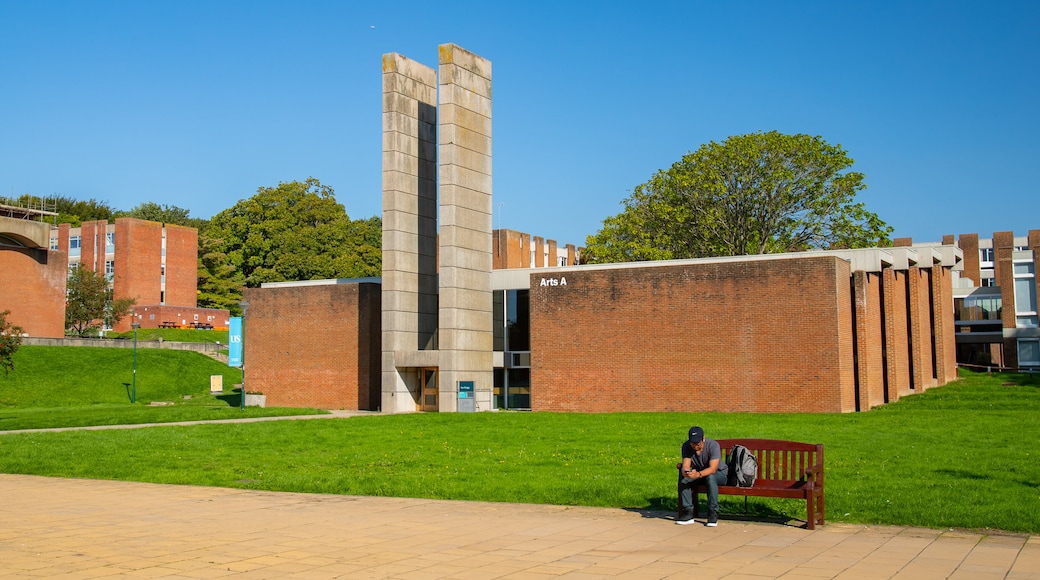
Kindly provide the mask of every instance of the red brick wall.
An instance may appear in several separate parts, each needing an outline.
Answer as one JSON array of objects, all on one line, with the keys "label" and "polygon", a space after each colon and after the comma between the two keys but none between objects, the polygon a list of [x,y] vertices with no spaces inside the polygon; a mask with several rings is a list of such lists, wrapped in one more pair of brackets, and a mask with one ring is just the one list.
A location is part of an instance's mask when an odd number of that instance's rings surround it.
[{"label": "red brick wall", "polygon": [[0,311],[9,310],[7,322],[22,327],[24,332],[33,337],[64,338],[64,325],[67,272],[67,252],[55,250],[6,247],[0,249]]},{"label": "red brick wall", "polygon": [[910,351],[908,328],[907,303],[908,282],[907,272],[888,269],[883,271],[883,291],[885,340],[886,392],[888,402],[896,402],[901,396],[910,395],[911,378],[909,369]]},{"label": "red brick wall", "polygon": [[943,385],[957,379],[957,374],[955,326],[953,307],[952,275],[949,269],[937,265],[932,267],[931,277],[932,289],[932,316],[935,358],[936,362],[935,369],[936,385]]},{"label": "red brick wall", "polygon": [[[113,287],[113,294],[116,299],[127,297],[134,298],[137,304],[161,304],[161,283],[162,223],[120,217],[115,224],[115,257]],[[130,330],[130,318],[125,318],[113,327],[115,331],[124,332]]]},{"label": "red brick wall", "polygon": [[381,355],[380,314],[381,286],[377,284],[362,283],[247,289],[244,297],[250,303],[245,322],[245,361],[247,392],[259,391],[267,395],[267,405],[276,406],[375,410],[380,404],[380,359]]},{"label": "red brick wall", "polygon": [[979,239],[978,234],[962,234],[959,236],[958,247],[962,250],[963,256],[963,269],[960,274],[962,277],[970,279],[974,281],[976,287],[981,287],[981,275],[979,249]]},{"label": "red brick wall", "polygon": [[934,385],[932,324],[931,319],[931,309],[932,303],[930,293],[930,268],[911,267],[908,271],[908,288],[910,340],[910,352],[911,386],[915,393],[923,392]]},{"label": "red brick wall", "polygon": [[865,411],[885,403],[882,328],[881,277],[879,273],[869,273],[862,271],[852,272],[855,324],[858,401],[857,410]]},{"label": "red brick wall", "polygon": [[533,243],[535,255],[534,267],[538,268],[545,267],[545,241],[543,237],[535,236],[533,239]]},{"label": "red brick wall", "polygon": [[177,225],[166,225],[166,247],[165,304],[170,305],[195,307],[197,303],[198,256],[198,234],[196,229]]},{"label": "red brick wall", "polygon": [[[994,276],[996,285],[1001,288],[1002,304],[1002,327],[1008,330],[1017,326],[1014,296],[1014,276],[1013,267],[1014,233],[1009,231],[1007,232],[995,232],[993,236],[994,258]],[[1003,342],[1003,365],[1011,367],[1018,367],[1017,339],[1013,337],[1006,337]]]},{"label": "red brick wall", "polygon": [[531,275],[531,342],[538,347],[532,352],[532,409],[542,411],[650,411],[849,412],[855,410],[850,271],[847,262],[831,257],[807,258],[601,270]]}]

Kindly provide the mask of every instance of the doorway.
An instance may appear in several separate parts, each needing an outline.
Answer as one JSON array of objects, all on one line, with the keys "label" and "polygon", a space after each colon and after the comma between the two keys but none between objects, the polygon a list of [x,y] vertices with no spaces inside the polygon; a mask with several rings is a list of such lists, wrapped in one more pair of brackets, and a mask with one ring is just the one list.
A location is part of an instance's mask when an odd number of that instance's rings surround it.
[{"label": "doorway", "polygon": [[437,368],[419,368],[419,403],[416,410],[427,412],[434,412],[438,411],[438,375]]}]

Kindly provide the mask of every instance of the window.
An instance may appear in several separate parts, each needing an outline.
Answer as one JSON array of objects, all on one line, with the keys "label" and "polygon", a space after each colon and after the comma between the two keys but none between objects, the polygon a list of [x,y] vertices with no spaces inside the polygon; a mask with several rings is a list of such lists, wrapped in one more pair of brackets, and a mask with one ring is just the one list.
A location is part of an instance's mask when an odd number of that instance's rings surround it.
[{"label": "window", "polygon": [[508,290],[506,294],[506,307],[505,311],[506,321],[506,338],[505,351],[530,351],[529,301],[530,290]]},{"label": "window", "polygon": [[980,260],[983,262],[994,262],[994,252],[993,248],[980,248]]},{"label": "window", "polygon": [[69,241],[69,256],[71,257],[75,256],[77,257],[81,255],[81,236],[70,236]]},{"label": "window", "polygon": [[51,250],[58,250],[58,240],[56,237],[50,239],[50,243],[49,246]]},{"label": "window", "polygon": [[1036,312],[1037,306],[1034,280],[1031,278],[1016,278],[1014,282],[1016,313],[1023,313]]},{"label": "window", "polygon": [[1001,320],[1002,298],[998,295],[990,295],[988,296],[969,296],[963,299],[963,301],[957,300],[958,306],[955,311],[955,316],[956,320],[964,321]]},{"label": "window", "polygon": [[112,282],[114,275],[114,261],[105,261],[105,273],[106,281]]},{"label": "window", "polygon": [[115,232],[106,233],[106,254],[115,254]]},{"label": "window", "polygon": [[1040,340],[1034,339],[1020,339],[1018,342],[1018,357],[1020,366],[1040,366]]}]

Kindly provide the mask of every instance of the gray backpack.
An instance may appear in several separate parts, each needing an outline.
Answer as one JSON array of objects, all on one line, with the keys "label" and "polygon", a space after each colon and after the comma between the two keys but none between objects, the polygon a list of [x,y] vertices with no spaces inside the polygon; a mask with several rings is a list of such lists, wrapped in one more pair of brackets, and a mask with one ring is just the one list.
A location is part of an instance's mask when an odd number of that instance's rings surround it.
[{"label": "gray backpack", "polygon": [[756,479],[758,468],[758,463],[756,457],[745,447],[738,444],[733,447],[729,454],[727,463],[729,472],[728,477],[728,484],[732,486],[743,487],[752,487]]}]

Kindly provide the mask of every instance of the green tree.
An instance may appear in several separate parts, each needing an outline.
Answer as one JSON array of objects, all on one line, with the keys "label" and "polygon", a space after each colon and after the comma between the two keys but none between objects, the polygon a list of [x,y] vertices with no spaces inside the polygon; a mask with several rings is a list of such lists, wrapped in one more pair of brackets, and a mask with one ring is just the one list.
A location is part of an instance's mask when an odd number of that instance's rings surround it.
[{"label": "green tree", "polygon": [[[81,201],[65,196],[54,196],[46,198],[46,205],[58,213],[57,223],[69,223],[73,227],[80,227],[84,221],[94,221],[103,220],[107,222],[113,218],[114,210],[107,202],[98,201],[92,198],[86,201]],[[32,196],[22,195],[19,200],[29,200]]]},{"label": "green tree", "polygon": [[204,308],[227,309],[234,315],[238,315],[240,311],[238,304],[241,300],[245,282],[243,274],[229,261],[227,256],[221,249],[223,240],[213,238],[206,234],[200,232],[198,240],[199,253],[197,291],[197,306]]},{"label": "green tree", "polygon": [[7,321],[7,317],[11,312],[8,310],[0,311],[0,368],[4,369],[5,375],[14,369],[13,356],[21,344],[21,335],[24,330],[20,327],[12,324]]},{"label": "green tree", "polygon": [[131,298],[114,299],[104,275],[83,267],[77,267],[70,271],[67,284],[66,309],[66,333],[83,336],[96,332],[102,325],[112,326],[128,314],[136,301]]},{"label": "green tree", "polygon": [[208,226],[208,220],[200,218],[193,218],[189,216],[190,210],[170,205],[162,205],[152,202],[144,202],[127,211],[118,211],[114,213],[114,218],[126,217],[196,228],[201,231]]},{"label": "green tree", "polygon": [[821,137],[782,134],[774,131],[730,137],[721,143],[711,142],[686,155],[666,171],[662,169],[624,201],[624,212],[606,219],[602,231],[588,237],[582,261],[596,263],[771,253],[815,249],[867,247],[890,244],[891,228],[854,199],[866,187],[863,174],[848,170],[854,162],[840,145],[829,145]]},{"label": "green tree", "polygon": [[213,217],[206,235],[223,241],[218,249],[227,255],[229,262],[244,275],[246,286],[256,287],[265,282],[375,276],[381,272],[381,237],[376,235],[377,218],[355,222],[350,219],[343,206],[336,201],[333,189],[309,177],[305,182],[284,182],[275,187],[261,187],[253,197],[241,201]]}]

